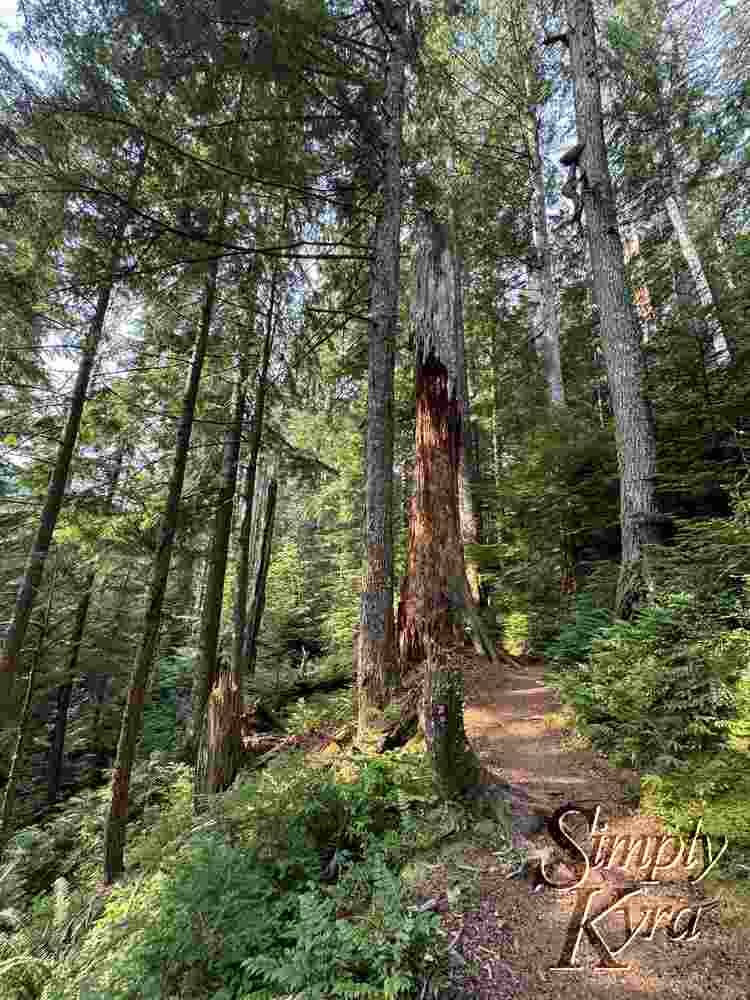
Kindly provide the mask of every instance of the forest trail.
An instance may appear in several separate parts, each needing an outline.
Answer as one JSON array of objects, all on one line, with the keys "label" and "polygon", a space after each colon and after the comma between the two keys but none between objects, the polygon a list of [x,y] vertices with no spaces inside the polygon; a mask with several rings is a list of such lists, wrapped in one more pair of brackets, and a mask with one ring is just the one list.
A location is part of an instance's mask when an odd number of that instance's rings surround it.
[{"label": "forest trail", "polygon": [[[663,908],[662,924],[649,941],[642,932],[618,958],[629,970],[597,974],[592,967],[600,960],[585,931],[573,963],[584,967],[578,971],[549,971],[561,963],[566,943],[574,941],[589,890],[600,889],[591,902],[590,920],[619,899],[644,876],[618,866],[591,872],[580,889],[563,894],[548,886],[535,886],[534,876],[510,879],[496,852],[498,844],[482,848],[466,842],[448,845],[420,889],[434,896],[441,892],[463,902],[443,913],[443,928],[452,940],[461,932],[454,949],[465,992],[479,1000],[563,1000],[623,1000],[656,994],[682,1000],[748,1000],[750,988],[748,909],[721,882],[691,885],[686,880],[703,869],[674,867],[660,879],[670,879],[670,886],[651,886],[603,919],[598,928],[613,952],[625,941],[628,916],[634,930],[647,909]],[[567,733],[553,690],[544,685],[544,664],[526,659],[514,670],[504,663],[498,670],[479,658],[465,657],[466,729],[490,780],[524,787],[532,804],[549,814],[568,801],[592,809],[600,805],[610,833],[643,838],[667,834],[659,820],[639,812],[637,773],[616,768]],[[556,867],[564,858],[546,831],[528,839],[513,835],[537,859],[546,854],[546,873],[563,882],[584,875],[583,859],[571,854],[564,868]],[[692,909],[677,922],[676,931],[684,930],[700,903],[720,897],[719,904],[701,913],[694,941],[670,941],[663,925],[685,906]],[[667,847],[661,857],[667,862],[675,855]],[[588,831],[585,819],[576,830]],[[585,853],[594,853],[589,840]]]}]

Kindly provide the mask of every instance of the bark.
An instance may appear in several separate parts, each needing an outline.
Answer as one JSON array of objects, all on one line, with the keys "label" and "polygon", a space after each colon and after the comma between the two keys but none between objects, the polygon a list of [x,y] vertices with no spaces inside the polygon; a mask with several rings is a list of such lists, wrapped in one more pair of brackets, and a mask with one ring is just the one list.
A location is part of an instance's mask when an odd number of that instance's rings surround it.
[{"label": "bark", "polygon": [[585,143],[581,160],[584,175],[582,191],[592,268],[594,299],[600,313],[602,339],[613,413],[615,418],[620,484],[620,508],[622,543],[622,561],[617,597],[617,614],[625,618],[650,597],[653,587],[645,545],[659,540],[655,493],[656,455],[654,431],[644,391],[644,362],[638,329],[626,292],[626,277],[602,126],[602,107],[592,0],[567,0],[570,54],[575,87],[576,118],[579,143]]},{"label": "bark", "polygon": [[270,560],[275,517],[277,492],[277,480],[271,480],[268,485],[260,558],[256,577],[253,601],[249,616],[246,643],[243,653],[243,659],[247,664],[249,673],[254,674],[257,655],[257,642],[265,606],[266,584]]},{"label": "bark", "polygon": [[2,806],[0,810],[0,858],[12,833],[12,822],[15,803],[15,794],[31,717],[31,708],[36,676],[43,659],[44,647],[48,632],[57,575],[57,555],[54,570],[50,583],[48,600],[28,676],[25,694],[17,727],[15,746],[4,791]]},{"label": "bark", "polygon": [[234,672],[224,660],[220,660],[216,668],[216,678],[209,695],[206,711],[205,732],[201,733],[195,770],[194,787],[194,809],[196,813],[202,812],[206,805],[206,796],[223,791],[231,785],[238,770],[241,752],[240,720],[243,710],[242,689],[236,684]]},{"label": "bark", "polygon": [[[198,669],[193,681],[192,714],[193,739],[200,745],[201,752],[209,756],[195,768],[194,803],[197,807],[204,795],[218,791],[232,767],[230,759],[237,761],[239,742],[239,716],[241,712],[241,678],[237,674],[233,679],[221,678],[217,663],[217,655],[235,494],[249,371],[247,352],[244,348],[232,397],[232,416],[225,433],[220,489],[212,527],[206,593],[201,625]],[[230,708],[239,704],[240,708],[235,721],[237,739],[229,739],[230,746],[224,748],[212,743],[204,729],[208,725],[215,740],[228,733],[229,723],[227,715]],[[220,682],[221,687],[212,703],[221,719],[207,720],[206,713],[210,692]],[[214,768],[217,752],[221,760],[221,768],[215,772]]]},{"label": "bark", "polygon": [[457,799],[479,782],[480,764],[466,737],[463,718],[463,674],[460,668],[451,666],[450,651],[428,635],[424,640],[427,648],[427,662],[420,715],[429,759],[432,766],[438,792],[444,799]]},{"label": "bark", "polygon": [[[503,319],[502,313],[498,310],[497,322],[492,331],[491,351],[493,387],[493,427],[492,436],[494,480],[496,492],[499,496],[502,485],[503,431],[501,415],[503,411],[503,406],[501,386],[501,357],[498,328]],[[497,510],[495,524],[495,541],[499,543],[502,539],[502,509]]]},{"label": "bark", "polygon": [[358,682],[360,735],[366,731],[371,708],[383,708],[397,671],[393,611],[393,549],[392,526],[393,476],[393,391],[396,337],[399,319],[402,125],[407,47],[406,2],[391,7],[388,61],[384,100],[382,205],[375,232],[375,252],[372,273],[368,369],[366,537],[366,572],[361,600],[359,643],[359,673]]},{"label": "bark", "polygon": [[719,367],[728,367],[732,362],[731,351],[717,312],[716,303],[698,252],[688,230],[686,219],[686,214],[682,211],[677,197],[670,195],[666,200],[666,209],[695,284],[701,306],[706,310],[706,319],[711,347],[708,351],[705,363],[708,370]]},{"label": "bark", "polygon": [[51,805],[56,801],[59,791],[61,768],[73,679],[78,659],[96,576],[96,571],[91,569],[84,584],[84,591],[79,600],[71,643],[70,655],[66,671],[67,679],[58,689],[55,725],[49,751],[48,774],[48,801]]},{"label": "bark", "polygon": [[[477,450],[471,418],[467,376],[464,364],[460,369],[461,379],[460,394],[463,404],[461,419],[461,445],[458,462],[458,498],[460,531],[463,545],[478,545],[481,540],[481,523],[476,491],[478,476]],[[459,354],[463,357],[465,351],[462,273],[461,262],[456,261],[457,304],[456,315],[456,332]],[[479,604],[481,579],[479,565],[474,554],[465,550],[466,575],[471,597],[475,605]]]},{"label": "bark", "polygon": [[541,145],[542,141],[541,123],[538,110],[533,109],[527,132],[528,149],[531,161],[532,183],[531,213],[535,258],[529,268],[529,296],[533,311],[531,332],[536,351],[541,361],[550,402],[553,407],[565,405],[560,352],[560,321],[553,272],[553,264],[548,229],[544,181],[544,170]]},{"label": "bark", "polygon": [[459,580],[459,590],[465,588],[469,601],[458,513],[458,461],[461,439],[461,406],[449,389],[449,378],[447,368],[431,354],[427,359],[417,359],[416,386],[416,493],[412,499],[406,576],[402,583],[398,616],[399,646],[402,660],[416,662],[426,656],[422,634],[427,624],[431,625],[442,642],[454,638],[450,596]]},{"label": "bark", "polygon": [[[128,816],[130,781],[137,743],[141,730],[145,692],[154,655],[157,648],[164,599],[171,561],[197,400],[216,298],[218,260],[212,260],[208,265],[203,307],[182,402],[181,413],[176,436],[173,464],[147,596],[143,632],[132,671],[125,709],[122,719],[112,784],[111,802],[105,830],[104,881],[108,884],[122,875],[124,867],[125,830]],[[218,229],[222,231],[227,202],[226,194],[223,200]]]},{"label": "bark", "polygon": [[46,497],[21,583],[18,590],[12,617],[4,636],[0,653],[0,723],[13,717],[13,691],[18,665],[18,659],[24,644],[28,624],[42,576],[64,495],[91,377],[103,333],[106,316],[115,282],[123,240],[130,217],[130,209],[145,171],[149,145],[144,141],[141,153],[127,197],[127,205],[123,210],[114,234],[109,261],[109,279],[99,291],[95,311],[82,346],[81,355],[65,426],[50,478]]},{"label": "bark", "polygon": [[[244,488],[244,511],[241,523],[238,544],[238,565],[234,607],[234,625],[232,663],[237,683],[241,684],[243,675],[251,670],[247,653],[247,612],[251,564],[250,559],[250,545],[258,461],[261,447],[270,360],[275,322],[275,308],[279,275],[275,266],[272,273],[269,307],[266,316],[265,333],[262,358],[258,379],[253,422],[253,432]],[[283,226],[286,227],[287,210],[285,205]]]},{"label": "bark", "polygon": [[[674,108],[664,80],[660,79],[658,86],[658,105],[662,135],[661,145],[667,173],[671,183],[671,189],[665,200],[665,208],[678,240],[680,247],[693,279],[701,306],[705,309],[710,346],[706,346],[704,363],[707,370],[730,366],[733,361],[731,349],[723,329],[713,291],[708,281],[700,256],[689,231],[687,201],[681,179],[672,130],[674,126]],[[665,28],[671,43],[671,55],[670,59],[672,75],[685,73],[685,61],[675,24],[671,23]]]},{"label": "bark", "polygon": [[459,512],[458,478],[463,440],[462,426],[464,409],[462,391],[465,381],[463,345],[460,335],[460,293],[456,256],[451,247],[448,228],[425,213],[419,220],[418,247],[415,269],[416,287],[412,312],[416,352],[416,490],[411,506],[407,570],[402,584],[398,616],[399,647],[403,661],[419,661],[427,654],[423,638],[427,632],[440,644],[462,638],[461,622],[468,618],[477,639],[494,660],[494,652],[477,616],[466,576]]}]

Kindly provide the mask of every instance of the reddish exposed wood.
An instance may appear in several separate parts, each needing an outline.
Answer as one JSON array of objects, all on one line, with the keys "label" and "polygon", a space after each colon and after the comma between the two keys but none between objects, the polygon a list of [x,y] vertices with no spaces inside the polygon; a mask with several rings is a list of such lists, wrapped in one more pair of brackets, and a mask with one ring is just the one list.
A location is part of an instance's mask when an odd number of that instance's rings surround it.
[{"label": "reddish exposed wood", "polygon": [[471,600],[466,579],[458,509],[458,472],[461,441],[461,409],[454,393],[449,397],[449,379],[446,367],[431,355],[423,361],[417,359],[416,384],[416,460],[415,469],[416,491],[410,505],[409,544],[407,570],[402,584],[398,616],[399,647],[404,661],[419,661],[425,654],[421,633],[424,623],[429,621],[434,635],[448,638],[453,632],[450,611],[454,604],[451,596],[458,585],[465,599]]}]

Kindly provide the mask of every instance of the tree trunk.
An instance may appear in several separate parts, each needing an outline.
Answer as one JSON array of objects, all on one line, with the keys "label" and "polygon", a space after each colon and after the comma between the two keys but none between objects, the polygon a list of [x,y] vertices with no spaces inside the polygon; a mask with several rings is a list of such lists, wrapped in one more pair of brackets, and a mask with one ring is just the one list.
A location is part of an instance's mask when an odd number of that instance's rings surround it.
[{"label": "tree trunk", "polygon": [[206,796],[223,791],[231,785],[237,773],[241,749],[240,719],[243,709],[242,689],[236,684],[234,672],[226,661],[220,657],[216,667],[216,678],[209,695],[205,713],[205,723],[200,730],[194,777],[194,810],[197,815],[204,810],[207,804]]},{"label": "tree trunk", "polygon": [[681,211],[677,196],[671,195],[666,199],[666,209],[694,281],[701,306],[706,310],[706,322],[708,327],[710,343],[705,363],[707,370],[719,367],[728,367],[732,362],[731,352],[718,315],[713,293],[709,284],[697,249],[689,233],[684,213]]},{"label": "tree trunk", "polygon": [[[503,404],[501,386],[501,355],[498,329],[504,318],[501,298],[498,307],[496,322],[492,329],[491,336],[491,349],[493,392],[493,418],[492,437],[493,467],[495,491],[499,495],[502,487],[503,471],[503,429],[502,422]],[[502,539],[502,510],[498,509],[495,513],[495,531],[494,540],[499,543]]]},{"label": "tree trunk", "polygon": [[617,614],[626,618],[651,596],[653,586],[645,546],[659,540],[655,494],[656,454],[654,431],[644,391],[644,362],[638,329],[627,296],[623,256],[603,134],[601,100],[592,0],[566,0],[570,30],[568,34],[575,87],[576,118],[579,143],[585,143],[581,164],[584,173],[582,192],[592,267],[594,298],[601,315],[601,332],[616,429],[620,485],[620,507],[622,542],[622,563],[617,595]]},{"label": "tree trunk", "polygon": [[276,505],[277,489],[277,480],[271,480],[268,485],[263,532],[260,557],[256,578],[253,601],[248,620],[246,642],[243,648],[243,660],[247,665],[248,673],[254,674],[257,656],[257,642],[265,604],[266,584],[271,552]]},{"label": "tree trunk", "polygon": [[[104,881],[108,884],[122,875],[124,868],[125,831],[128,813],[130,780],[137,742],[140,735],[146,686],[158,641],[163,603],[170,567],[196,405],[216,299],[218,259],[209,262],[201,320],[195,343],[183,398],[176,438],[173,465],[147,597],[143,634],[134,662],[124,715],[122,719],[112,784],[111,802],[105,830]],[[223,230],[228,198],[224,194],[219,219],[219,231]]]},{"label": "tree trunk", "polygon": [[462,422],[464,408],[461,390],[465,384],[463,346],[460,336],[460,294],[456,256],[450,245],[448,228],[426,214],[419,221],[412,320],[415,328],[416,366],[416,490],[411,509],[407,571],[402,584],[398,617],[399,647],[403,661],[417,661],[425,658],[424,629],[440,644],[460,638],[454,610],[474,607],[466,575],[459,517],[458,478],[463,439]]},{"label": "tree trunk", "polygon": [[[262,358],[258,379],[253,420],[253,433],[244,487],[244,509],[238,541],[238,566],[233,615],[234,621],[232,664],[237,684],[241,685],[244,674],[250,671],[248,659],[244,651],[247,644],[247,613],[250,570],[250,544],[258,460],[261,448],[268,375],[273,340],[278,279],[278,269],[274,266],[272,273],[269,305],[266,315],[265,333]],[[287,208],[285,203],[282,228],[286,228]]]},{"label": "tree trunk", "polygon": [[83,345],[67,418],[47,490],[47,494],[22,581],[19,587],[11,620],[3,638],[0,654],[0,723],[11,718],[13,713],[13,690],[17,669],[17,661],[24,643],[28,623],[34,604],[62,503],[92,372],[101,340],[106,316],[115,282],[124,235],[130,216],[130,208],[144,174],[148,151],[148,142],[144,141],[130,190],[113,238],[109,264],[109,279],[99,292],[96,307]]},{"label": "tree trunk", "polygon": [[366,572],[361,601],[358,662],[359,724],[360,736],[366,732],[371,708],[383,708],[397,671],[393,611],[393,548],[392,525],[393,475],[393,390],[396,336],[399,322],[402,124],[407,46],[406,3],[394,3],[391,8],[388,63],[384,99],[382,205],[375,232],[375,254],[372,273],[367,425]]},{"label": "tree trunk", "polygon": [[37,673],[42,661],[45,641],[48,632],[57,575],[57,564],[58,558],[56,553],[53,576],[51,580],[48,599],[43,620],[28,676],[25,695],[17,727],[15,746],[4,791],[2,806],[0,810],[0,858],[12,833],[12,822],[15,803],[15,794],[28,731],[34,687]]},{"label": "tree trunk", "polygon": [[[210,755],[205,767],[195,767],[194,803],[197,807],[203,796],[217,791],[223,777],[213,771],[213,747],[201,731],[207,724],[206,711],[210,692],[219,679],[217,656],[232,519],[246,398],[249,365],[246,348],[242,350],[239,371],[233,393],[232,417],[225,433],[221,480],[217,506],[212,529],[212,540],[199,646],[200,656],[198,667],[193,683],[192,714],[193,740],[202,744]],[[226,681],[224,685],[225,698],[217,697],[223,713],[230,706],[241,702],[241,679],[238,675],[233,683]],[[218,737],[227,728],[225,720],[213,727],[214,735]],[[236,727],[239,732],[239,713],[236,720]],[[219,754],[226,756],[223,748]]]},{"label": "tree trunk", "polygon": [[48,773],[48,803],[56,802],[59,791],[61,768],[73,679],[78,659],[97,571],[93,568],[89,573],[84,585],[84,591],[79,600],[71,643],[70,655],[66,671],[67,679],[58,689],[56,714],[54,731],[49,750]]},{"label": "tree trunk", "polygon": [[548,231],[542,152],[541,123],[538,110],[534,109],[527,130],[528,149],[531,161],[532,186],[531,212],[535,258],[529,269],[529,296],[532,307],[532,335],[535,349],[541,361],[550,402],[553,407],[565,405],[560,352],[560,321],[553,272],[553,263]]},{"label": "tree trunk", "polygon": [[[471,421],[468,382],[463,364],[460,394],[463,404],[461,419],[461,445],[458,463],[458,501],[460,532],[463,545],[476,546],[481,542],[481,521],[476,492],[478,477],[478,459],[473,427]],[[462,264],[456,260],[457,289],[456,332],[459,353],[463,358],[465,349],[462,274]],[[465,569],[470,595],[475,605],[479,604],[481,579],[479,566],[474,553],[465,551]]]},{"label": "tree trunk", "polygon": [[465,735],[463,715],[463,675],[460,668],[451,667],[450,651],[431,636],[425,636],[427,659],[420,716],[428,754],[436,781],[437,791],[444,799],[456,799],[478,782],[480,771],[479,761]]}]

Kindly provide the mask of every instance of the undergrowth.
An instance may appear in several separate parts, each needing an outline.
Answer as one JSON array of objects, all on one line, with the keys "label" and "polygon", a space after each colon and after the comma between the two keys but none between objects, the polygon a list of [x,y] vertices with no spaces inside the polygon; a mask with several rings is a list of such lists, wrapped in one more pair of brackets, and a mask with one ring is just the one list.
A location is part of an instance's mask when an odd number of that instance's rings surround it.
[{"label": "undergrowth", "polygon": [[[293,996],[303,1000],[366,997],[395,998],[415,995],[445,980],[448,957],[435,945],[438,916],[413,908],[408,885],[400,880],[400,870],[411,858],[454,834],[468,834],[477,823],[469,808],[437,799],[425,755],[406,750],[373,758],[339,753],[330,767],[315,767],[297,750],[281,756],[270,769],[245,775],[198,819],[192,818],[189,768],[152,760],[138,783],[151,779],[159,789],[158,802],[145,803],[129,839],[126,882],[111,888],[97,887],[89,859],[101,857],[101,808],[76,817],[80,828],[89,822],[85,848],[90,866],[79,856],[68,883],[38,891],[25,903],[31,921],[0,932],[0,959],[8,988],[2,1000],[126,1000],[265,1000]],[[17,837],[14,859],[32,861],[33,845]],[[18,889],[33,893],[45,880],[38,877]]]}]

